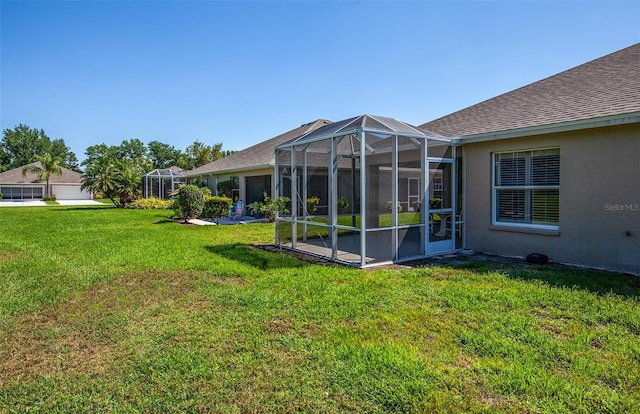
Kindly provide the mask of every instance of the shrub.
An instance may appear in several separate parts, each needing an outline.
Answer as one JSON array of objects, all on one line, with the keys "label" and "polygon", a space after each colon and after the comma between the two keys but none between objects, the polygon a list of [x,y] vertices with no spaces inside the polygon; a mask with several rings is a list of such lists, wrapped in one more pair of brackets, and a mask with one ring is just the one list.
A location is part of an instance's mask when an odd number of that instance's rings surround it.
[{"label": "shrub", "polygon": [[281,196],[274,200],[265,193],[264,194],[264,204],[260,211],[264,217],[272,221],[274,220],[276,213],[281,213],[286,214],[290,211],[286,208],[286,204],[291,200],[287,197]]},{"label": "shrub", "polygon": [[177,197],[170,201],[171,204],[170,207],[174,212],[174,218],[179,219],[185,218],[181,208],[180,203]]},{"label": "shrub", "polygon": [[232,198],[233,194],[233,189],[237,189],[239,186],[238,187],[238,182],[235,180],[230,180],[226,181],[222,181],[217,184],[217,188],[218,194],[229,198]]},{"label": "shrub", "polygon": [[179,190],[177,199],[182,217],[187,223],[189,218],[199,217],[202,212],[204,205],[204,197],[202,192],[196,185],[186,185]]},{"label": "shrub", "polygon": [[43,201],[56,201],[57,197],[55,194],[50,194],[52,195],[47,195],[43,197]]},{"label": "shrub", "polygon": [[[204,197],[211,196],[212,192],[210,188],[209,188],[205,185],[201,183],[197,184],[192,184],[194,185],[201,191]],[[179,184],[177,188],[168,192],[168,197],[172,199],[177,196],[181,188],[185,186],[185,184]]]},{"label": "shrub", "polygon": [[3,197],[3,195],[0,191],[0,201]]},{"label": "shrub", "polygon": [[212,192],[211,189],[206,186],[198,186],[199,189],[202,193],[205,198],[208,197],[212,196]]},{"label": "shrub", "polygon": [[[400,202],[397,202],[397,212],[399,213],[403,211],[403,208]],[[393,203],[392,201],[388,201],[387,205],[387,209],[388,211],[392,211],[392,207]]]},{"label": "shrub", "polygon": [[166,209],[170,208],[172,204],[170,201],[164,200],[160,198],[154,197],[150,197],[148,198],[142,198],[134,201],[128,204],[128,208],[139,209]]},{"label": "shrub", "polygon": [[317,209],[317,205],[319,204],[320,200],[320,198],[316,196],[311,196],[313,197],[309,197],[306,201],[307,205],[307,211],[310,215],[315,213]]},{"label": "shrub", "polygon": [[429,200],[430,208],[431,209],[441,209],[443,200],[440,198],[434,198]]},{"label": "shrub", "polygon": [[348,201],[345,197],[341,196],[337,198],[337,206],[339,210],[343,210],[349,207],[349,203]]},{"label": "shrub", "polygon": [[231,198],[226,197],[212,196],[207,196],[204,200],[204,205],[202,215],[202,217],[206,217],[215,219],[217,224],[220,218],[225,217],[229,215],[232,207],[232,202]]},{"label": "shrub", "polygon": [[247,205],[248,209],[249,210],[250,210],[253,215],[257,217],[257,216],[262,214],[261,211],[265,204],[261,201],[255,201]]}]

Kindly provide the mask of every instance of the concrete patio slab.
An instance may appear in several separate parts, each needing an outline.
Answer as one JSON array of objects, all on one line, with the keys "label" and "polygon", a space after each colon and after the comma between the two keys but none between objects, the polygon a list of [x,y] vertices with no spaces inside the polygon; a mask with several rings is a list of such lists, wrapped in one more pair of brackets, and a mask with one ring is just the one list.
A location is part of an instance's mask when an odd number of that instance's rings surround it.
[{"label": "concrete patio slab", "polygon": [[[268,222],[269,220],[263,218],[261,219],[256,219],[250,216],[244,216],[236,220],[229,218],[221,218],[218,223],[220,225],[231,225],[244,224],[257,223]],[[197,225],[216,225],[215,220],[208,218],[202,219],[190,219],[189,223]]]},{"label": "concrete patio slab", "polygon": [[263,218],[257,219],[251,216],[243,216],[238,219],[224,218],[223,218],[219,220],[219,224],[222,225],[232,225],[241,224],[258,223],[262,223],[269,222],[269,220],[265,218]]},{"label": "concrete patio slab", "polygon": [[64,206],[70,206],[89,205],[104,205],[104,203],[102,203],[92,200],[57,200],[57,204]]},{"label": "concrete patio slab", "polygon": [[[47,206],[46,202],[39,200],[0,200],[0,207],[26,207],[43,206]],[[103,205],[105,204],[92,200],[57,200],[58,205],[65,206],[71,206],[94,205]],[[51,204],[51,206],[55,206],[56,204]]]},{"label": "concrete patio slab", "polygon": [[26,207],[43,206],[47,206],[46,202],[39,200],[0,200],[0,207]]},{"label": "concrete patio slab", "polygon": [[191,219],[187,221],[189,222],[189,223],[197,225],[215,225],[217,224],[210,219]]}]

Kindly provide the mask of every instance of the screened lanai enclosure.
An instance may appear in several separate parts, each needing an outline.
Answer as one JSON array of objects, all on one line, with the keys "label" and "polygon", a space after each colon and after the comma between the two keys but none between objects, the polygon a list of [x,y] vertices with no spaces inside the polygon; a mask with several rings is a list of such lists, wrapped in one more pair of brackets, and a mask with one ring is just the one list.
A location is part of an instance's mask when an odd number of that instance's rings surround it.
[{"label": "screened lanai enclosure", "polygon": [[288,212],[280,214],[276,219],[276,245],[302,251],[359,267],[414,259],[453,250],[462,243],[462,213],[456,207],[456,153],[449,139],[427,135],[424,131],[395,119],[368,115],[364,115],[330,124],[276,147],[276,195],[289,197]]},{"label": "screened lanai enclosure", "polygon": [[165,199],[169,198],[169,193],[177,189],[182,185],[184,185],[188,182],[186,178],[177,167],[169,167],[171,168],[156,169],[148,173],[143,176],[143,197],[157,197]]}]

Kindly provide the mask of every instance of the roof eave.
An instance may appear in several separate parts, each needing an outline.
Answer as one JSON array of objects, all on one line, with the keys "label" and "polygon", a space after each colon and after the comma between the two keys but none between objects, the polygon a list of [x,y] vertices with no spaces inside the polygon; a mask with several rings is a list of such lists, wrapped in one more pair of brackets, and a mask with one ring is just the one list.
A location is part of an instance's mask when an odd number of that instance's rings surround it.
[{"label": "roof eave", "polygon": [[237,168],[228,168],[219,170],[203,172],[196,174],[191,174],[184,177],[189,178],[199,177],[207,175],[218,175],[235,172],[241,172],[269,168],[273,168],[275,164],[273,162],[268,164],[262,164],[258,165],[248,166]]},{"label": "roof eave", "polygon": [[587,129],[602,127],[631,124],[640,122],[640,111],[634,112],[587,119],[550,124],[485,133],[462,136],[454,141],[455,144],[462,144],[474,143],[530,136]]},{"label": "roof eave", "polygon": [[[10,186],[19,185],[38,185],[42,186],[46,185],[46,181],[39,182],[37,181],[2,181],[2,185]],[[50,182],[50,185],[54,186],[57,185],[80,185],[83,183],[79,182]]]}]

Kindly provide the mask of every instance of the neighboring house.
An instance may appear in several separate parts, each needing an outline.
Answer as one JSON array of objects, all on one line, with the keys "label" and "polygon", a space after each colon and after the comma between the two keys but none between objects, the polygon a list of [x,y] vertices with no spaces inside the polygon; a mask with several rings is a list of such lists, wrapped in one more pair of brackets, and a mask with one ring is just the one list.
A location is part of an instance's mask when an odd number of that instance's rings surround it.
[{"label": "neighboring house", "polygon": [[422,125],[427,130],[452,138],[462,156],[464,198],[459,204],[464,208],[466,232],[465,248],[499,255],[522,256],[535,252],[544,254],[554,261],[640,274],[640,43]]},{"label": "neighboring house", "polygon": [[[34,200],[42,199],[45,193],[46,182],[38,182],[37,173],[33,172],[22,173],[24,166],[0,173],[0,191],[4,200]],[[62,175],[52,174],[50,180],[52,192],[59,200],[72,199],[91,199],[91,194],[81,189],[83,178],[82,174],[63,167],[61,167],[62,171]],[[40,162],[35,162],[27,165],[40,166]]]},{"label": "neighboring house", "polygon": [[331,122],[327,120],[319,119],[245,149],[234,153],[228,156],[192,170],[183,172],[184,176],[190,181],[196,179],[211,189],[213,194],[217,194],[217,183],[233,179],[239,184],[233,196],[243,200],[248,204],[254,201],[262,200],[264,191],[270,196],[274,193],[274,182],[273,178],[275,162],[274,152],[277,145],[313,131],[318,128]]}]

